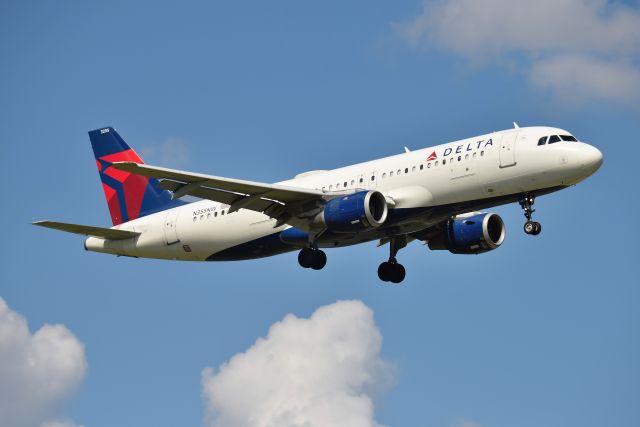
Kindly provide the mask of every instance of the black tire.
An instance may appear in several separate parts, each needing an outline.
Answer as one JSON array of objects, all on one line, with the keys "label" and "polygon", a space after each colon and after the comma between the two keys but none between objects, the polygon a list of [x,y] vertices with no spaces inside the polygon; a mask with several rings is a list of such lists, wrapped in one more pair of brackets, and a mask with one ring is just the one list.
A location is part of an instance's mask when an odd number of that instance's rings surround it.
[{"label": "black tire", "polygon": [[536,223],[532,221],[527,221],[524,225],[524,231],[526,234],[533,235],[535,231],[536,227],[535,226]]},{"label": "black tire", "polygon": [[390,280],[390,266],[391,264],[387,262],[384,262],[379,265],[378,269],[378,273],[379,279],[385,282],[391,281]]},{"label": "black tire", "polygon": [[326,253],[320,250],[313,250],[313,261],[311,265],[311,268],[315,270],[320,270],[325,267],[327,260]]},{"label": "black tire", "polygon": [[313,264],[313,255],[314,255],[312,250],[308,248],[304,248],[299,252],[298,257],[298,261],[301,267],[306,268],[310,268]]},{"label": "black tire", "polygon": [[393,264],[391,282],[396,284],[400,283],[404,280],[406,275],[406,271],[403,265],[401,264]]},{"label": "black tire", "polygon": [[541,224],[539,222],[535,222],[534,225],[534,230],[532,234],[535,235],[541,234],[540,233],[542,229]]}]

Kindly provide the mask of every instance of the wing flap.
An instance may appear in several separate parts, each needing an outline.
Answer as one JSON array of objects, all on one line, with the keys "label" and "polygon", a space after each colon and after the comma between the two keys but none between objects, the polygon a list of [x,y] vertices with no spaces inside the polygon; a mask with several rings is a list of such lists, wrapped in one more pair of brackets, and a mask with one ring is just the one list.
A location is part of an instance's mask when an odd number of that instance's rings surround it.
[{"label": "wing flap", "polygon": [[50,221],[37,221],[32,223],[35,225],[76,234],[96,237],[114,240],[121,240],[135,237],[141,234],[140,233],[124,230],[75,224]]}]

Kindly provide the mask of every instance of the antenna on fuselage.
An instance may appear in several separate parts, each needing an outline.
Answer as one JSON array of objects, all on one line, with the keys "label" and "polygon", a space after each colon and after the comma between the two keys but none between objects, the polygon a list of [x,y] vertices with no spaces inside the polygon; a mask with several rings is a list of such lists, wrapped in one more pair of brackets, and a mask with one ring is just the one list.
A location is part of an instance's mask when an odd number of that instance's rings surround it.
[{"label": "antenna on fuselage", "polygon": [[515,122],[514,120],[513,125],[515,129],[519,129],[520,127],[517,122]]},{"label": "antenna on fuselage", "polygon": [[408,147],[404,146],[405,153],[409,153],[410,151],[410,149]]}]

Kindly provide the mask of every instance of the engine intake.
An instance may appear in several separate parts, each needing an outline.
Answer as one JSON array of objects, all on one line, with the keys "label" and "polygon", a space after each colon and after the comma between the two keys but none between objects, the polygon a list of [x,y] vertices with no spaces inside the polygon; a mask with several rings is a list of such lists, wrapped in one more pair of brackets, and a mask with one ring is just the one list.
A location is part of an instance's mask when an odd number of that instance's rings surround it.
[{"label": "engine intake", "polygon": [[381,226],[386,220],[388,213],[388,209],[384,195],[377,191],[363,191],[343,196],[332,199],[326,203],[322,212],[320,212],[316,218],[315,222],[327,227],[330,231],[342,233],[363,231]]},{"label": "engine intake", "polygon": [[428,245],[431,250],[448,250],[455,254],[477,254],[487,252],[497,248],[503,243],[505,236],[505,228],[504,223],[500,216],[494,213],[482,213],[464,218],[460,218],[447,221],[443,232],[428,241]]}]

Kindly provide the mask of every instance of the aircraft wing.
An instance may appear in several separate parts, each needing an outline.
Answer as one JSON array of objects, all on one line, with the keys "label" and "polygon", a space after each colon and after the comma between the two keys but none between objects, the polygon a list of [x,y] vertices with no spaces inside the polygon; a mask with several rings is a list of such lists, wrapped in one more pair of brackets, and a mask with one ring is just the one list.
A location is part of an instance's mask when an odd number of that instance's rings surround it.
[{"label": "aircraft wing", "polygon": [[97,237],[114,240],[122,240],[138,236],[141,233],[130,231],[99,227],[51,221],[37,221],[32,224],[39,226],[45,227],[62,231],[89,236]]},{"label": "aircraft wing", "polygon": [[231,205],[228,212],[233,212],[242,208],[261,212],[278,220],[278,225],[285,222],[293,215],[309,210],[309,206],[303,206],[308,202],[322,199],[327,194],[317,190],[256,182],[187,172],[131,162],[115,162],[110,165],[116,169],[161,180],[160,187],[172,191],[174,198],[190,195]]}]

